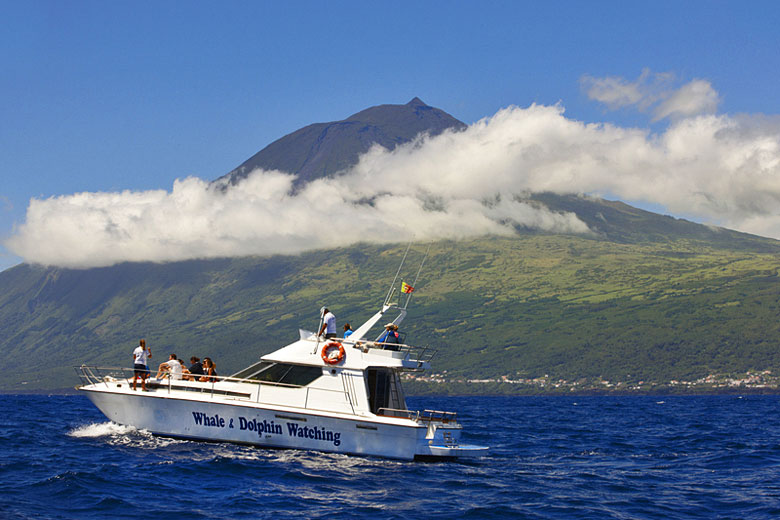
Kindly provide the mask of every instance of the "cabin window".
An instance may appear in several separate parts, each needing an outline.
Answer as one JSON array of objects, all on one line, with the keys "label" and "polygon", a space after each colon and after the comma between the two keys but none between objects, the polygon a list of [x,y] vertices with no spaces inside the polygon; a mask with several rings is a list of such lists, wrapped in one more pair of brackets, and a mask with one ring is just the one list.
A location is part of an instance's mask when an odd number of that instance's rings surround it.
[{"label": "cabin window", "polygon": [[238,373],[235,377],[257,381],[283,384],[297,386],[307,386],[322,375],[322,368],[315,366],[299,365],[283,363],[264,362],[260,362]]},{"label": "cabin window", "polygon": [[369,368],[367,371],[367,381],[369,393],[369,401],[372,413],[379,414],[392,415],[392,412],[386,411],[381,411],[381,409],[392,410],[406,410],[405,399],[403,395],[395,373],[392,370],[384,368]]}]

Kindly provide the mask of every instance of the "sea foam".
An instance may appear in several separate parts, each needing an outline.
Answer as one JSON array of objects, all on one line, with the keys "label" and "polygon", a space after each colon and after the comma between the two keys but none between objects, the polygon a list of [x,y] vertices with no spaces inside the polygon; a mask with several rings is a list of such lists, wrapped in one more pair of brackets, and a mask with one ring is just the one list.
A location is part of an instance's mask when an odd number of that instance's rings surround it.
[{"label": "sea foam", "polygon": [[133,432],[137,431],[135,427],[122,425],[112,422],[105,422],[103,423],[93,423],[76,428],[68,432],[68,435],[72,437],[83,438],[126,435]]}]

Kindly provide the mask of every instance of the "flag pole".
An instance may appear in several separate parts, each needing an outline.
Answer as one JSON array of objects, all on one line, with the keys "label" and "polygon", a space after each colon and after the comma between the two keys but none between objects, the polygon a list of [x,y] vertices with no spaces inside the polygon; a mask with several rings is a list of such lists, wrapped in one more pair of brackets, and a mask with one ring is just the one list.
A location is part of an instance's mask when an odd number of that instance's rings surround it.
[{"label": "flag pole", "polygon": [[414,279],[412,286],[412,292],[408,293],[406,301],[403,307],[403,310],[407,308],[410,301],[418,280],[420,273],[431,248],[431,244],[429,243],[425,254],[422,260]]},{"label": "flag pole", "polygon": [[412,242],[410,241],[407,247],[403,257],[396,274],[390,286],[390,288],[386,297],[384,305],[387,306],[389,305],[389,301],[392,296],[394,290],[394,286],[407,257]]}]

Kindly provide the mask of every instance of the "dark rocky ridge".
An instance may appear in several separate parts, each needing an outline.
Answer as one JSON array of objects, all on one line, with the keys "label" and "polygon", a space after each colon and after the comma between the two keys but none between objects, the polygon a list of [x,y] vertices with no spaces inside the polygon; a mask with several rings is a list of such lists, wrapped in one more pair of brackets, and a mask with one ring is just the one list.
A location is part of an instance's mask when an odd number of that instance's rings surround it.
[{"label": "dark rocky ridge", "polygon": [[340,121],[312,124],[274,141],[233,170],[219,179],[234,184],[256,169],[277,170],[298,175],[296,186],[321,177],[331,177],[355,165],[360,155],[368,151],[371,146],[378,144],[390,150],[401,144],[411,141],[421,133],[437,135],[448,129],[463,130],[466,125],[440,109],[431,107],[416,97],[404,105],[381,105],[369,108]]}]

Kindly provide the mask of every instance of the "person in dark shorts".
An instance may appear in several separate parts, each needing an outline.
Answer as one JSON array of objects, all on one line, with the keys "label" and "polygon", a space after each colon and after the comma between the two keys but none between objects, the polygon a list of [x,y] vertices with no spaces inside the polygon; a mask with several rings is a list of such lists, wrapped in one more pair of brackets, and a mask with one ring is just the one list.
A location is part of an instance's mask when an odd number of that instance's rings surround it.
[{"label": "person in dark shorts", "polygon": [[141,379],[142,391],[146,391],[146,379],[149,375],[148,364],[148,359],[152,357],[152,355],[150,347],[147,348],[145,339],[141,339],[138,346],[133,353],[134,367],[133,388],[134,392],[137,388],[137,381],[140,376]]}]

